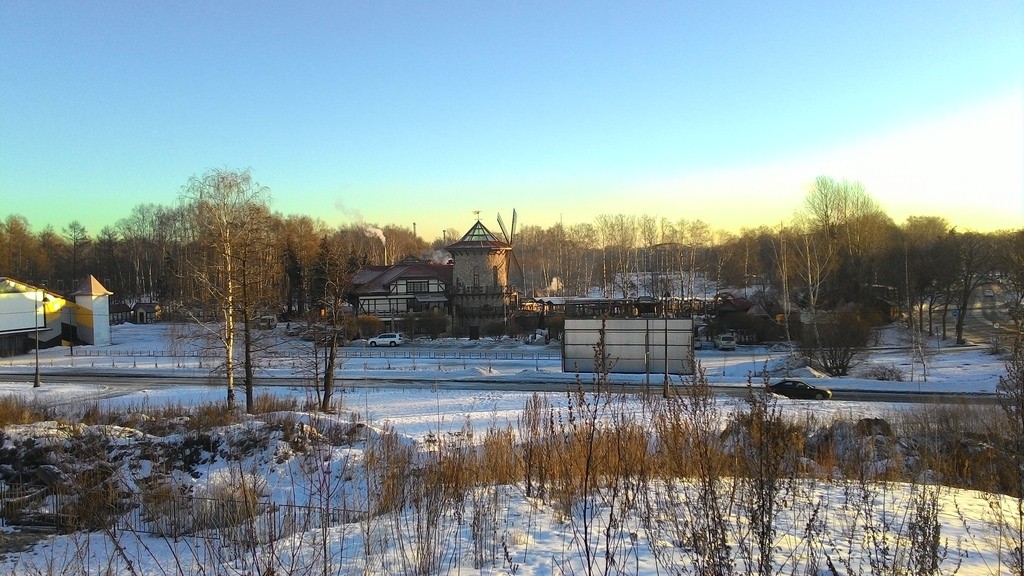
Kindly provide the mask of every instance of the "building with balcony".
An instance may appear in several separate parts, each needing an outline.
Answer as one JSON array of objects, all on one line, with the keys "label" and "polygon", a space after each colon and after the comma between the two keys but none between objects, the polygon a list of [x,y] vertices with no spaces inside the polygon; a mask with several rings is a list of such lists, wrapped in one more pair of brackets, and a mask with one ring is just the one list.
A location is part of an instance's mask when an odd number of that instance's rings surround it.
[{"label": "building with balcony", "polygon": [[453,259],[453,274],[454,284],[450,295],[451,299],[454,331],[461,335],[467,335],[472,338],[479,337],[482,328],[494,322],[507,323],[518,306],[521,273],[515,265],[512,246],[496,237],[478,220],[461,239],[446,247]]},{"label": "building with balcony", "polygon": [[381,319],[390,330],[398,330],[403,319],[422,314],[451,317],[451,306],[448,296],[452,280],[452,264],[443,264],[419,259],[409,256],[392,266],[368,266],[358,271],[353,278],[353,288],[350,294],[350,302],[357,315],[374,315]]}]

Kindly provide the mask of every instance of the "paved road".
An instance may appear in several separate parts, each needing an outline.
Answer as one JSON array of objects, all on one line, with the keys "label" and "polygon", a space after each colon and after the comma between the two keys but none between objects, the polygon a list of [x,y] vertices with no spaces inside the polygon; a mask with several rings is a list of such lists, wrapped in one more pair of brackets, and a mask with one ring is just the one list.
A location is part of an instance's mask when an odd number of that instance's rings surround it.
[{"label": "paved road", "polygon": [[[965,336],[968,340],[977,343],[988,343],[998,338],[1006,342],[1015,335],[1016,327],[1005,303],[1005,296],[1000,285],[996,284],[985,284],[978,289],[969,304],[964,326]],[[985,290],[992,290],[992,296],[984,296]],[[955,325],[955,319],[950,319],[950,331]]]},{"label": "paved road", "polygon": [[[219,382],[201,378],[147,374],[143,375],[101,374],[82,375],[62,374],[44,378],[43,386],[58,386],[65,384],[103,386],[101,391],[91,393],[85,398],[70,397],[65,403],[114,398],[157,388],[204,385],[221,386]],[[377,388],[390,388],[468,390],[562,392],[573,383],[527,380],[517,383],[465,379],[443,381],[425,380],[352,379],[338,381],[338,386],[350,389],[366,387]],[[985,394],[883,392],[834,389],[832,402],[931,403],[952,403],[985,404],[995,402],[995,396]],[[308,382],[300,378],[278,378],[256,377],[257,387],[305,387]],[[743,386],[712,386],[718,394],[740,398],[747,396],[747,388]],[[648,388],[646,384],[616,384],[613,389],[625,392],[641,392]],[[15,382],[23,382],[31,387],[33,374],[7,374],[3,378]],[[662,383],[651,381],[650,392],[657,393],[662,392]],[[237,390],[242,393],[240,382],[236,380]]]}]

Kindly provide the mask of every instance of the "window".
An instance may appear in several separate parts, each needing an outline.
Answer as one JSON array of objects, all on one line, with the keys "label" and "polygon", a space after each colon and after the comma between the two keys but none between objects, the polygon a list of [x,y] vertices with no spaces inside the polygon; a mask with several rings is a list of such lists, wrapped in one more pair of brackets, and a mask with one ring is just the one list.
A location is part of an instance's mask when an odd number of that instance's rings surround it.
[{"label": "window", "polygon": [[429,291],[429,281],[425,280],[417,280],[413,281],[406,281],[406,293],[423,293]]},{"label": "window", "polygon": [[472,287],[476,288],[481,286],[480,281],[480,270],[478,265],[474,265],[472,269]]}]

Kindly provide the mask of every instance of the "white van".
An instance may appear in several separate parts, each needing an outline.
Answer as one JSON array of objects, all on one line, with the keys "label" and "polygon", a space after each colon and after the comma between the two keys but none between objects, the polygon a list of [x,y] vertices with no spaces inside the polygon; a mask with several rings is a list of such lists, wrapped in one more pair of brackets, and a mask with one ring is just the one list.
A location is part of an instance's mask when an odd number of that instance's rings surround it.
[{"label": "white van", "polygon": [[718,334],[714,340],[714,345],[716,349],[726,351],[732,351],[736,350],[736,338],[731,334]]}]

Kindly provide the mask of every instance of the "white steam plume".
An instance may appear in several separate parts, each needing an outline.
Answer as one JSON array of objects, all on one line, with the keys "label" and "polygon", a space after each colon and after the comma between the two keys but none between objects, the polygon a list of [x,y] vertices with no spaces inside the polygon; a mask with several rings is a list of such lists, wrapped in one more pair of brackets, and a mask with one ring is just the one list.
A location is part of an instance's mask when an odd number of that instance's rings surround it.
[{"label": "white steam plume", "polygon": [[363,232],[366,237],[371,238],[375,237],[381,241],[381,243],[386,245],[386,241],[385,236],[382,230],[378,228],[371,226],[366,225],[363,229]]}]

